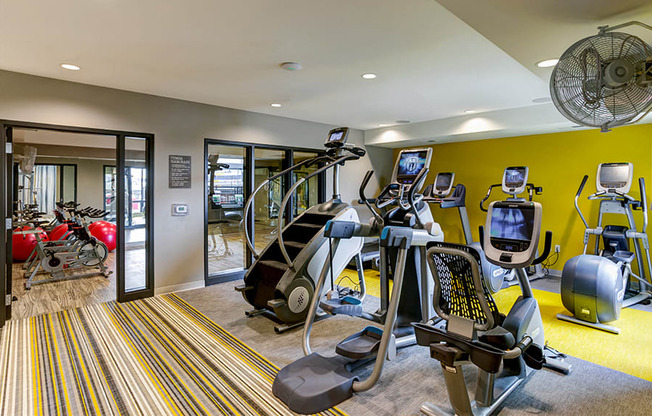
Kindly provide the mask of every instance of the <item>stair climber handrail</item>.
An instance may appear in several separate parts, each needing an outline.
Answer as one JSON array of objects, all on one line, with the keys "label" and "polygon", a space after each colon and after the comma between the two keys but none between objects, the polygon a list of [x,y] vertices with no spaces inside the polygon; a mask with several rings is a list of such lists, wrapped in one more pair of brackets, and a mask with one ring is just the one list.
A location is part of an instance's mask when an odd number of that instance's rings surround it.
[{"label": "stair climber handrail", "polygon": [[[300,179],[289,189],[284,198],[279,209],[279,213],[285,212],[287,204],[299,186],[311,178],[331,168],[350,160],[356,160],[361,157],[353,153],[340,157],[332,162],[318,169],[312,173]],[[282,231],[284,225],[283,221],[283,217],[279,215],[277,230],[278,241],[280,250],[286,262],[290,269],[294,270],[294,264],[286,250],[283,238]]]},{"label": "stair climber handrail", "polygon": [[[311,165],[322,161],[333,160],[333,157],[326,155],[322,155],[313,158],[307,159],[292,166],[268,178],[260,184],[248,198],[244,208],[244,224],[248,224],[248,215],[250,215],[250,209],[256,194],[265,186],[270,182],[304,165]],[[245,240],[248,247],[256,260],[261,256],[256,251],[247,227],[247,226],[244,227],[245,235]],[[279,218],[281,218],[284,211],[280,210],[279,213]]]}]

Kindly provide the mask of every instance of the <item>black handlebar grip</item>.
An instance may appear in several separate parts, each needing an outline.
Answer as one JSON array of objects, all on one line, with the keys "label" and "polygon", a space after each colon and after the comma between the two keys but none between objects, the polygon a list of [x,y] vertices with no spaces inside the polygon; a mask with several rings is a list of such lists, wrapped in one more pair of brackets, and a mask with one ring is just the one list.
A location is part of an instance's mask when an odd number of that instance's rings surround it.
[{"label": "black handlebar grip", "polygon": [[348,149],[350,152],[360,157],[361,157],[365,156],[366,152],[366,150],[362,148],[358,147],[355,147]]},{"label": "black handlebar grip", "polygon": [[647,213],[647,202],[646,195],[645,182],[643,177],[640,177],[639,179],[640,197],[640,201],[642,205],[643,213]]},{"label": "black handlebar grip", "polygon": [[577,193],[576,196],[579,197],[582,192],[585,185],[587,181],[589,176],[587,175],[585,175],[581,183]]},{"label": "black handlebar grip", "polygon": [[479,228],[479,241],[482,249],[484,252],[484,226],[480,225]]},{"label": "black handlebar grip", "polygon": [[542,254],[532,262],[532,266],[540,263],[546,260],[550,254],[552,246],[552,231],[546,231],[545,238],[544,246],[544,250]]},{"label": "black handlebar grip", "polygon": [[368,170],[370,171],[367,171],[360,186],[359,191],[359,196],[362,201],[364,201],[368,198],[365,197],[365,189],[374,173],[374,171],[372,170]]}]

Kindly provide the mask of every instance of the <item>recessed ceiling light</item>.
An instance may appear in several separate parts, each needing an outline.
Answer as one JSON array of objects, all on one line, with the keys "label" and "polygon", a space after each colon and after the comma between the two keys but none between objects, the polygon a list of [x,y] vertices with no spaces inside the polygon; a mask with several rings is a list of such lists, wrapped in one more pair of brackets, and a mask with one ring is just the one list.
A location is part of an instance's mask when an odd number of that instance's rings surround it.
[{"label": "recessed ceiling light", "polygon": [[478,111],[474,110],[465,110],[464,113],[467,114],[474,114]]},{"label": "recessed ceiling light", "polygon": [[361,75],[361,77],[364,79],[374,79],[378,76],[376,74],[372,73],[366,73]]},{"label": "recessed ceiling light", "polygon": [[62,68],[70,70],[77,71],[81,69],[79,66],[71,64],[67,64],[65,63],[60,65]]},{"label": "recessed ceiling light", "polygon": [[386,124],[382,123],[377,125],[379,126],[377,127],[388,127],[392,125],[390,124]]},{"label": "recessed ceiling light", "polygon": [[279,108],[283,106],[279,103],[274,103],[270,104],[272,106],[270,107]]},{"label": "recessed ceiling light", "polygon": [[300,63],[294,62],[284,62],[280,64],[280,68],[290,71],[297,71],[302,69],[302,65]]},{"label": "recessed ceiling light", "polygon": [[541,68],[546,68],[555,66],[559,61],[559,59],[555,58],[553,59],[547,59],[536,62],[536,65]]}]

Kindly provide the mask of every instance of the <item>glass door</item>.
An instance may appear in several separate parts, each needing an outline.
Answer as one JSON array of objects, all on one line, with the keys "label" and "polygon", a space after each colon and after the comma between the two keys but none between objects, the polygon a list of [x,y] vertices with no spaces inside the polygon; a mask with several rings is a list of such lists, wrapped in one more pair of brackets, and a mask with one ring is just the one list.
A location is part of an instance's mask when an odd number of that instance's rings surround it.
[{"label": "glass door", "polygon": [[[310,207],[318,203],[320,190],[320,177],[318,175],[309,179],[305,183],[298,187],[294,200],[293,209],[293,215],[296,216],[301,214]],[[312,165],[309,167],[302,167],[301,169],[294,171],[293,183],[294,183],[319,169],[319,165]],[[315,152],[295,151],[293,153],[294,158],[293,163],[297,163],[307,159],[316,157],[319,153]]]},{"label": "glass door", "polygon": [[118,297],[120,301],[142,298],[153,294],[153,262],[152,241],[153,229],[152,220],[153,216],[152,203],[153,192],[151,185],[153,145],[151,136],[121,136],[124,140],[118,151],[124,156],[120,158],[118,167],[104,166],[104,195],[105,209],[114,212],[121,212],[125,214],[117,216],[118,228],[122,234],[118,248],[122,254],[118,267],[123,271],[125,278],[119,282]]},{"label": "glass door", "polygon": [[206,179],[207,188],[206,209],[206,238],[207,276],[242,274],[248,264],[246,249],[243,218],[244,218],[245,189],[247,184],[246,173],[246,164],[247,148],[242,146],[228,145],[213,145],[209,144],[206,150],[207,154]]},{"label": "glass door", "polygon": [[[280,214],[279,210],[286,190],[286,174],[269,183],[256,194],[253,205],[254,219],[254,245],[255,249],[259,254],[276,236],[277,228]],[[280,172],[285,168],[286,160],[286,150],[280,150],[260,148],[254,149],[254,190],[270,177]]]}]

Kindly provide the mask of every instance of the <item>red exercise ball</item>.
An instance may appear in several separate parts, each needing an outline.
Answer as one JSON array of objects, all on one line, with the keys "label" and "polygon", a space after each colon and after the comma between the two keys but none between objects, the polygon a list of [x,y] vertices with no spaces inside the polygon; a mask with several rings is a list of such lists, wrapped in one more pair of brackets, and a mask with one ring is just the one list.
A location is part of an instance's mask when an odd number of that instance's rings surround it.
[{"label": "red exercise ball", "polygon": [[104,221],[100,221],[95,223],[96,224],[91,231],[91,235],[106,245],[109,252],[115,250],[117,242],[117,230],[116,226],[110,223]]},{"label": "red exercise ball", "polygon": [[114,224],[113,223],[101,220],[100,221],[96,221],[92,223],[88,226],[90,232],[93,228],[99,225],[105,224],[104,225],[108,224],[108,226],[110,226],[116,229],[117,229],[117,226]]},{"label": "red exercise ball", "polygon": [[61,224],[56,227],[50,232],[49,240],[52,241],[56,241],[61,240],[66,238],[73,232],[69,230],[68,224]]},{"label": "red exercise ball", "polygon": [[[12,238],[12,256],[14,261],[24,262],[30,255],[37,243],[37,240],[35,234],[18,234],[17,231],[22,231],[33,230],[33,227],[25,226],[15,229]],[[38,228],[39,234],[42,241],[48,241],[48,235],[40,228]]]}]

